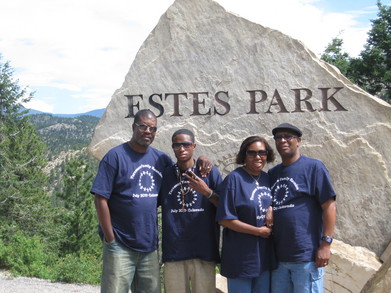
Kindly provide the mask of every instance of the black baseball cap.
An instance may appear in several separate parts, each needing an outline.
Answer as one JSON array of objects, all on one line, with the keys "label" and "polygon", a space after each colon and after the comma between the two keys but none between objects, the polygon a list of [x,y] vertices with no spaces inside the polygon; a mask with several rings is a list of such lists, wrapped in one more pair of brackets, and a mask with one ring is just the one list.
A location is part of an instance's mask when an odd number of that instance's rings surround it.
[{"label": "black baseball cap", "polygon": [[289,130],[294,131],[300,138],[302,135],[302,131],[300,129],[293,125],[288,123],[283,123],[279,125],[272,130],[272,134],[275,135],[278,131],[283,130]]}]

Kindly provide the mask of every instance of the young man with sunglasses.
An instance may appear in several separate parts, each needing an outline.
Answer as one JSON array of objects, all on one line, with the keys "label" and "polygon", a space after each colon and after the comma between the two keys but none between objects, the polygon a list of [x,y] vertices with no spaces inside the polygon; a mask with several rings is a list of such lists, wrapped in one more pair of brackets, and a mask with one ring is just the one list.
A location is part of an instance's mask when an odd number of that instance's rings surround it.
[{"label": "young man with sunglasses", "polygon": [[158,193],[163,182],[162,175],[165,169],[173,164],[171,158],[166,154],[150,146],[154,140],[157,130],[157,119],[152,111],[145,109],[137,112],[132,125],[133,132],[131,140],[111,149],[100,162],[98,172],[90,192],[95,195],[95,202],[99,223],[99,233],[103,241],[103,264],[101,286],[101,293],[127,293],[131,287],[133,293],[147,292],[160,293],[160,271],[157,252],[158,244],[157,205]]},{"label": "young man with sunglasses", "polygon": [[195,166],[194,152],[196,148],[194,135],[189,129],[179,129],[172,135],[172,148],[177,160],[176,164],[166,169],[163,176],[163,183],[159,196],[159,201],[162,207],[162,245],[164,269],[165,293],[182,293],[186,292],[199,293],[216,293],[215,268],[216,264],[219,260],[218,242],[219,234],[219,228],[215,220],[217,200],[217,195],[213,192],[222,180],[221,175],[214,165],[210,173],[203,179]]},{"label": "young man with sunglasses", "polygon": [[332,186],[328,171],[321,161],[301,155],[299,149],[301,143],[302,131],[294,125],[285,122],[272,130],[276,147],[283,162],[269,170],[270,181],[273,198],[274,222],[273,235],[278,263],[278,268],[272,272],[272,292],[278,293],[282,292],[287,293],[293,292],[308,293],[323,292],[323,268],[328,265],[330,257],[330,250],[336,219],[336,195]]}]

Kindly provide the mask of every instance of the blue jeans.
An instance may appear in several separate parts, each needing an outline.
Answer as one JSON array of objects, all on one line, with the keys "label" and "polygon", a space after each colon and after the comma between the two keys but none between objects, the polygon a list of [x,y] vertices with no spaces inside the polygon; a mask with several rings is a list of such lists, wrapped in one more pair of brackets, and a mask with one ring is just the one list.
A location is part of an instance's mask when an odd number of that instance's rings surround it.
[{"label": "blue jeans", "polygon": [[269,271],[265,271],[259,277],[255,278],[234,278],[236,279],[229,278],[227,279],[228,291],[230,293],[269,293],[270,281],[270,273]]},{"label": "blue jeans", "polygon": [[315,262],[301,262],[297,263],[291,262],[279,262],[277,269],[272,271],[272,280],[271,285],[273,293],[323,293],[323,280],[324,268],[316,268]]},{"label": "blue jeans", "polygon": [[101,285],[101,293],[128,293],[131,286],[132,293],[160,293],[160,273],[157,250],[147,253],[139,252],[131,250],[123,246],[116,241],[109,243],[103,241],[103,265]]}]

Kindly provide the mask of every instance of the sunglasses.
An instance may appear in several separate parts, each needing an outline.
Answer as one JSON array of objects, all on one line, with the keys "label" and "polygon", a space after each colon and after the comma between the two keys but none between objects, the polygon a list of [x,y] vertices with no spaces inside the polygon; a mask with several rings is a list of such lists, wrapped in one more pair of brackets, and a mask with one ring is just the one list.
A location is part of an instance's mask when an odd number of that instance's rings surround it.
[{"label": "sunglasses", "polygon": [[172,148],[175,150],[179,150],[182,146],[184,149],[188,149],[193,146],[193,143],[191,142],[183,142],[179,143],[174,143],[172,144]]},{"label": "sunglasses", "polygon": [[279,136],[274,136],[274,140],[277,141],[282,141],[280,140],[285,139],[287,141],[289,141],[295,138],[298,138],[298,136],[288,135],[277,135]]},{"label": "sunglasses", "polygon": [[245,152],[248,157],[256,157],[257,155],[261,157],[267,157],[268,153],[268,151],[266,150],[258,150],[260,151],[253,150],[249,150]]},{"label": "sunglasses", "polygon": [[151,127],[143,124],[133,123],[142,131],[147,131],[149,128],[149,130],[151,133],[155,133],[157,131],[157,127]]}]

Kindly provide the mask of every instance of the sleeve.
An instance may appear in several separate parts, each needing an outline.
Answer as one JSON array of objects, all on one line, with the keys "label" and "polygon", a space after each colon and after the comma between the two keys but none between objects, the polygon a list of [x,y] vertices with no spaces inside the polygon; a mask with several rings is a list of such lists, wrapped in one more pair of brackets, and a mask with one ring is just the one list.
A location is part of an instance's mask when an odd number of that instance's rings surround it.
[{"label": "sleeve", "polygon": [[168,154],[164,153],[165,161],[165,169],[166,169],[174,164],[173,160],[172,159]]},{"label": "sleeve", "polygon": [[238,219],[235,202],[235,190],[233,176],[228,175],[225,179],[219,186],[217,193],[219,194],[219,199],[216,216],[216,221],[227,219]]},{"label": "sleeve", "polygon": [[332,185],[330,176],[328,171],[326,167],[323,163],[319,161],[317,165],[315,175],[316,173],[315,186],[315,193],[320,204],[322,204],[331,198],[335,198],[336,194],[334,190]]},{"label": "sleeve", "polygon": [[217,167],[213,166],[212,169],[212,179],[210,184],[209,187],[215,191],[215,193],[218,187],[223,182],[222,177]]},{"label": "sleeve", "polygon": [[93,194],[97,194],[109,199],[112,193],[117,172],[115,167],[108,163],[107,157],[104,157],[99,164],[98,171],[96,176],[93,182],[92,187],[90,191]]}]

